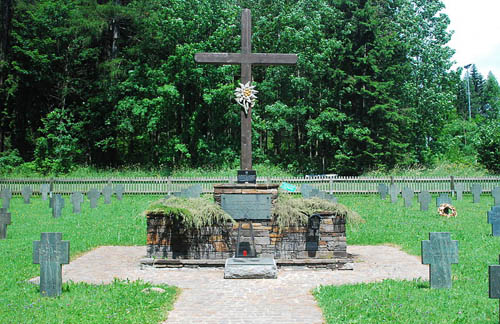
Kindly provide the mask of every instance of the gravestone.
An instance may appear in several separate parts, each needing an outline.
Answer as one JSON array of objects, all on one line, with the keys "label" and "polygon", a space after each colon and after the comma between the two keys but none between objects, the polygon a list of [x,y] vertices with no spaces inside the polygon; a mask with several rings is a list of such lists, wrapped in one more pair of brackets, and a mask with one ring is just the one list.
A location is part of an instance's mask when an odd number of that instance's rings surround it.
[{"label": "gravestone", "polygon": [[0,195],[2,199],[2,207],[8,209],[10,208],[10,200],[12,197],[12,193],[10,189],[11,188],[5,187],[0,191]]},{"label": "gravestone", "polygon": [[30,204],[30,199],[32,195],[32,191],[31,187],[27,186],[25,186],[24,188],[23,186],[21,193],[25,204]]},{"label": "gravestone", "polygon": [[492,225],[492,235],[495,236],[500,236],[500,206],[493,206],[490,211],[487,212],[487,215],[488,223]]},{"label": "gravestone", "polygon": [[459,183],[455,184],[456,199],[459,201],[461,201],[463,198],[464,185],[462,183]]},{"label": "gravestone", "polygon": [[473,197],[473,203],[479,203],[480,201],[480,197],[482,190],[482,186],[479,184],[474,184],[471,186],[471,190]]},{"label": "gravestone", "polygon": [[105,185],[107,186],[103,187],[102,192],[104,199],[104,204],[111,204],[111,197],[113,193],[113,189],[111,185]]},{"label": "gravestone", "polygon": [[500,187],[497,186],[491,190],[492,197],[494,198],[494,205],[496,206],[500,206]]},{"label": "gravestone", "polygon": [[201,185],[198,184],[181,190],[181,192],[177,192],[173,193],[174,196],[182,198],[200,198],[200,194],[201,195],[203,190],[201,186]]},{"label": "gravestone", "polygon": [[70,248],[69,241],[62,241],[62,233],[41,233],[41,241],[33,241],[33,264],[40,264],[40,292],[42,296],[51,297],[59,296],[62,292],[62,264],[69,264],[69,250]]},{"label": "gravestone", "polygon": [[71,202],[73,207],[73,213],[79,214],[81,211],[81,205],[84,201],[84,197],[82,193],[80,192],[75,192],[71,194],[70,199]]},{"label": "gravestone", "polygon": [[405,207],[408,208],[412,206],[413,196],[414,198],[414,192],[411,188],[407,187],[405,187],[402,192],[402,195],[404,199],[405,203]]},{"label": "gravestone", "polygon": [[58,218],[61,217],[62,213],[62,209],[64,208],[64,203],[65,205],[64,199],[61,194],[56,194],[51,198],[52,204],[52,214],[54,218]]},{"label": "gravestone", "polygon": [[398,199],[398,196],[400,192],[400,189],[394,184],[392,184],[389,188],[389,192],[391,199],[391,203],[397,203]]},{"label": "gravestone", "polygon": [[221,208],[225,211],[235,220],[269,220],[271,217],[271,194],[221,194]]},{"label": "gravestone", "polygon": [[308,184],[302,184],[301,187],[300,191],[303,197],[304,198],[309,199],[307,198],[311,198],[311,192],[314,188]]},{"label": "gravestone", "polygon": [[385,200],[388,193],[388,188],[386,184],[382,183],[381,182],[378,186],[378,191],[382,200]]},{"label": "gravestone", "polygon": [[500,299],[500,265],[491,265],[488,267],[489,287],[489,298],[496,299]]},{"label": "gravestone", "polygon": [[47,200],[49,191],[50,191],[50,185],[48,184],[42,184],[41,187],[40,191],[42,196],[42,200]]},{"label": "gravestone", "polygon": [[425,190],[424,190],[420,192],[418,196],[420,204],[420,210],[423,211],[427,211],[430,203],[431,201],[431,196],[429,192]]},{"label": "gravestone", "polygon": [[0,239],[6,239],[7,225],[10,225],[11,223],[11,213],[8,213],[6,208],[0,208]]},{"label": "gravestone", "polygon": [[309,198],[319,198],[333,203],[337,203],[337,197],[334,197],[333,194],[329,194],[325,192],[319,190],[319,189],[314,188],[310,191],[309,196]]},{"label": "gravestone", "polygon": [[98,200],[100,197],[100,192],[95,188],[91,188],[87,194],[87,195],[90,201],[90,208],[97,208],[97,204]]},{"label": "gravestone", "polygon": [[121,201],[123,196],[124,190],[124,186],[122,185],[117,185],[114,187],[114,191],[116,194],[116,196],[119,201]]},{"label": "gravestone", "polygon": [[429,235],[429,240],[423,240],[421,246],[422,264],[430,264],[430,288],[451,288],[452,284],[451,277],[451,264],[458,264],[458,241],[455,240],[451,241],[451,234],[447,232],[431,232]]},{"label": "gravestone", "polygon": [[448,193],[442,193],[438,196],[436,200],[436,207],[438,207],[442,205],[443,204],[452,204],[452,200],[451,197],[448,196]]}]

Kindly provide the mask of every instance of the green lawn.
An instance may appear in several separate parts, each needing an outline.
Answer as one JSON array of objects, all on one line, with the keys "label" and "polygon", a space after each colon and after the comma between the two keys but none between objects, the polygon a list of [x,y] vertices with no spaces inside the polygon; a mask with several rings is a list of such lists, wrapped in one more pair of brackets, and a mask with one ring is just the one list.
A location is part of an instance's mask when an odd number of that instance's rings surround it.
[{"label": "green lawn", "polygon": [[151,287],[149,283],[116,281],[108,285],[96,285],[68,283],[63,285],[63,294],[56,298],[40,298],[39,287],[26,282],[29,278],[39,275],[39,265],[32,264],[32,242],[40,239],[40,232],[63,232],[63,240],[69,240],[71,259],[80,254],[100,245],[145,245],[145,218],[140,214],[157,197],[127,196],[121,202],[113,198],[112,205],[104,205],[101,197],[98,208],[90,209],[88,199],[83,206],[81,214],[74,214],[67,195],[62,218],[53,219],[47,201],[43,201],[39,198],[34,198],[29,206],[23,203],[22,198],[16,197],[11,200],[12,225],[8,226],[6,240],[0,240],[0,323],[157,323],[165,318],[167,313],[172,307],[177,291],[175,287],[159,286],[167,290],[164,294],[151,293],[147,294],[140,292],[147,287]]},{"label": "green lawn", "polygon": [[488,265],[497,264],[500,251],[500,237],[491,237],[491,225],[487,224],[486,212],[493,206],[493,199],[488,195],[482,195],[480,204],[473,204],[471,195],[464,195],[464,201],[453,201],[453,205],[457,208],[458,215],[457,219],[447,219],[438,215],[434,197],[428,212],[420,212],[415,198],[413,208],[405,209],[401,198],[398,204],[391,204],[389,200],[382,201],[376,196],[361,197],[341,196],[339,200],[359,213],[367,221],[356,228],[349,228],[347,234],[348,244],[377,244],[390,243],[400,246],[409,253],[420,256],[421,240],[427,240],[429,232],[451,232],[452,240],[459,240],[459,264],[452,266],[453,288],[448,290],[430,290],[428,282],[387,280],[380,283],[322,287],[313,291],[328,323],[498,323],[498,300],[488,299]]}]

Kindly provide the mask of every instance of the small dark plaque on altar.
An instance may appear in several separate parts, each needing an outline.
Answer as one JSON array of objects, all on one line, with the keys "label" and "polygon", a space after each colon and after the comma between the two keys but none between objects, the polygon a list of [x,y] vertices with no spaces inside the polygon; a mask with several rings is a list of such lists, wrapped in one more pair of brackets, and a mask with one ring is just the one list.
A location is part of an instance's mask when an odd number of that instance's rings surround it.
[{"label": "small dark plaque on altar", "polygon": [[237,173],[237,183],[256,183],[256,171],[254,170],[238,170]]},{"label": "small dark plaque on altar", "polygon": [[221,208],[228,213],[233,219],[238,220],[248,219],[249,220],[267,220],[271,218],[271,194],[221,194]]}]

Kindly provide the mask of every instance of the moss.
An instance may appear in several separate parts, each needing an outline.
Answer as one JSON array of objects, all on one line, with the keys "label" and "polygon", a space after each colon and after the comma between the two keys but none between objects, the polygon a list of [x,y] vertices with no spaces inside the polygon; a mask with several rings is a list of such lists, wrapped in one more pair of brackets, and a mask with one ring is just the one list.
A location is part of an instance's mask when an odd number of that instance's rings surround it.
[{"label": "moss", "polygon": [[280,195],[273,206],[272,212],[274,219],[280,230],[290,226],[301,226],[306,225],[310,216],[315,213],[326,211],[333,213],[335,215],[342,216],[346,218],[347,223],[354,224],[358,224],[364,221],[360,215],[341,204],[337,203],[333,203],[329,201],[317,198],[312,198],[308,199],[302,198],[293,198],[287,195]]},{"label": "moss", "polygon": [[185,228],[198,229],[205,226],[209,226],[231,222],[235,223],[234,219],[222,209],[219,205],[208,199],[202,198],[189,199],[185,198],[172,197],[168,199],[162,199],[155,202],[146,210],[145,214],[160,214],[169,215],[177,220],[182,222]]}]

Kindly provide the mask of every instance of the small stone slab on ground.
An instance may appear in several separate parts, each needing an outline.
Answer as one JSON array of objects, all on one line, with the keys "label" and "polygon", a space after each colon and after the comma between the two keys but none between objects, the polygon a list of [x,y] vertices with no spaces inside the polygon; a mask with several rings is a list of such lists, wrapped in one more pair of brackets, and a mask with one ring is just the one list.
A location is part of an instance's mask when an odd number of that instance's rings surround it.
[{"label": "small stone slab on ground", "polygon": [[224,279],[277,279],[277,272],[278,272],[275,260],[272,258],[227,258],[224,271]]}]

